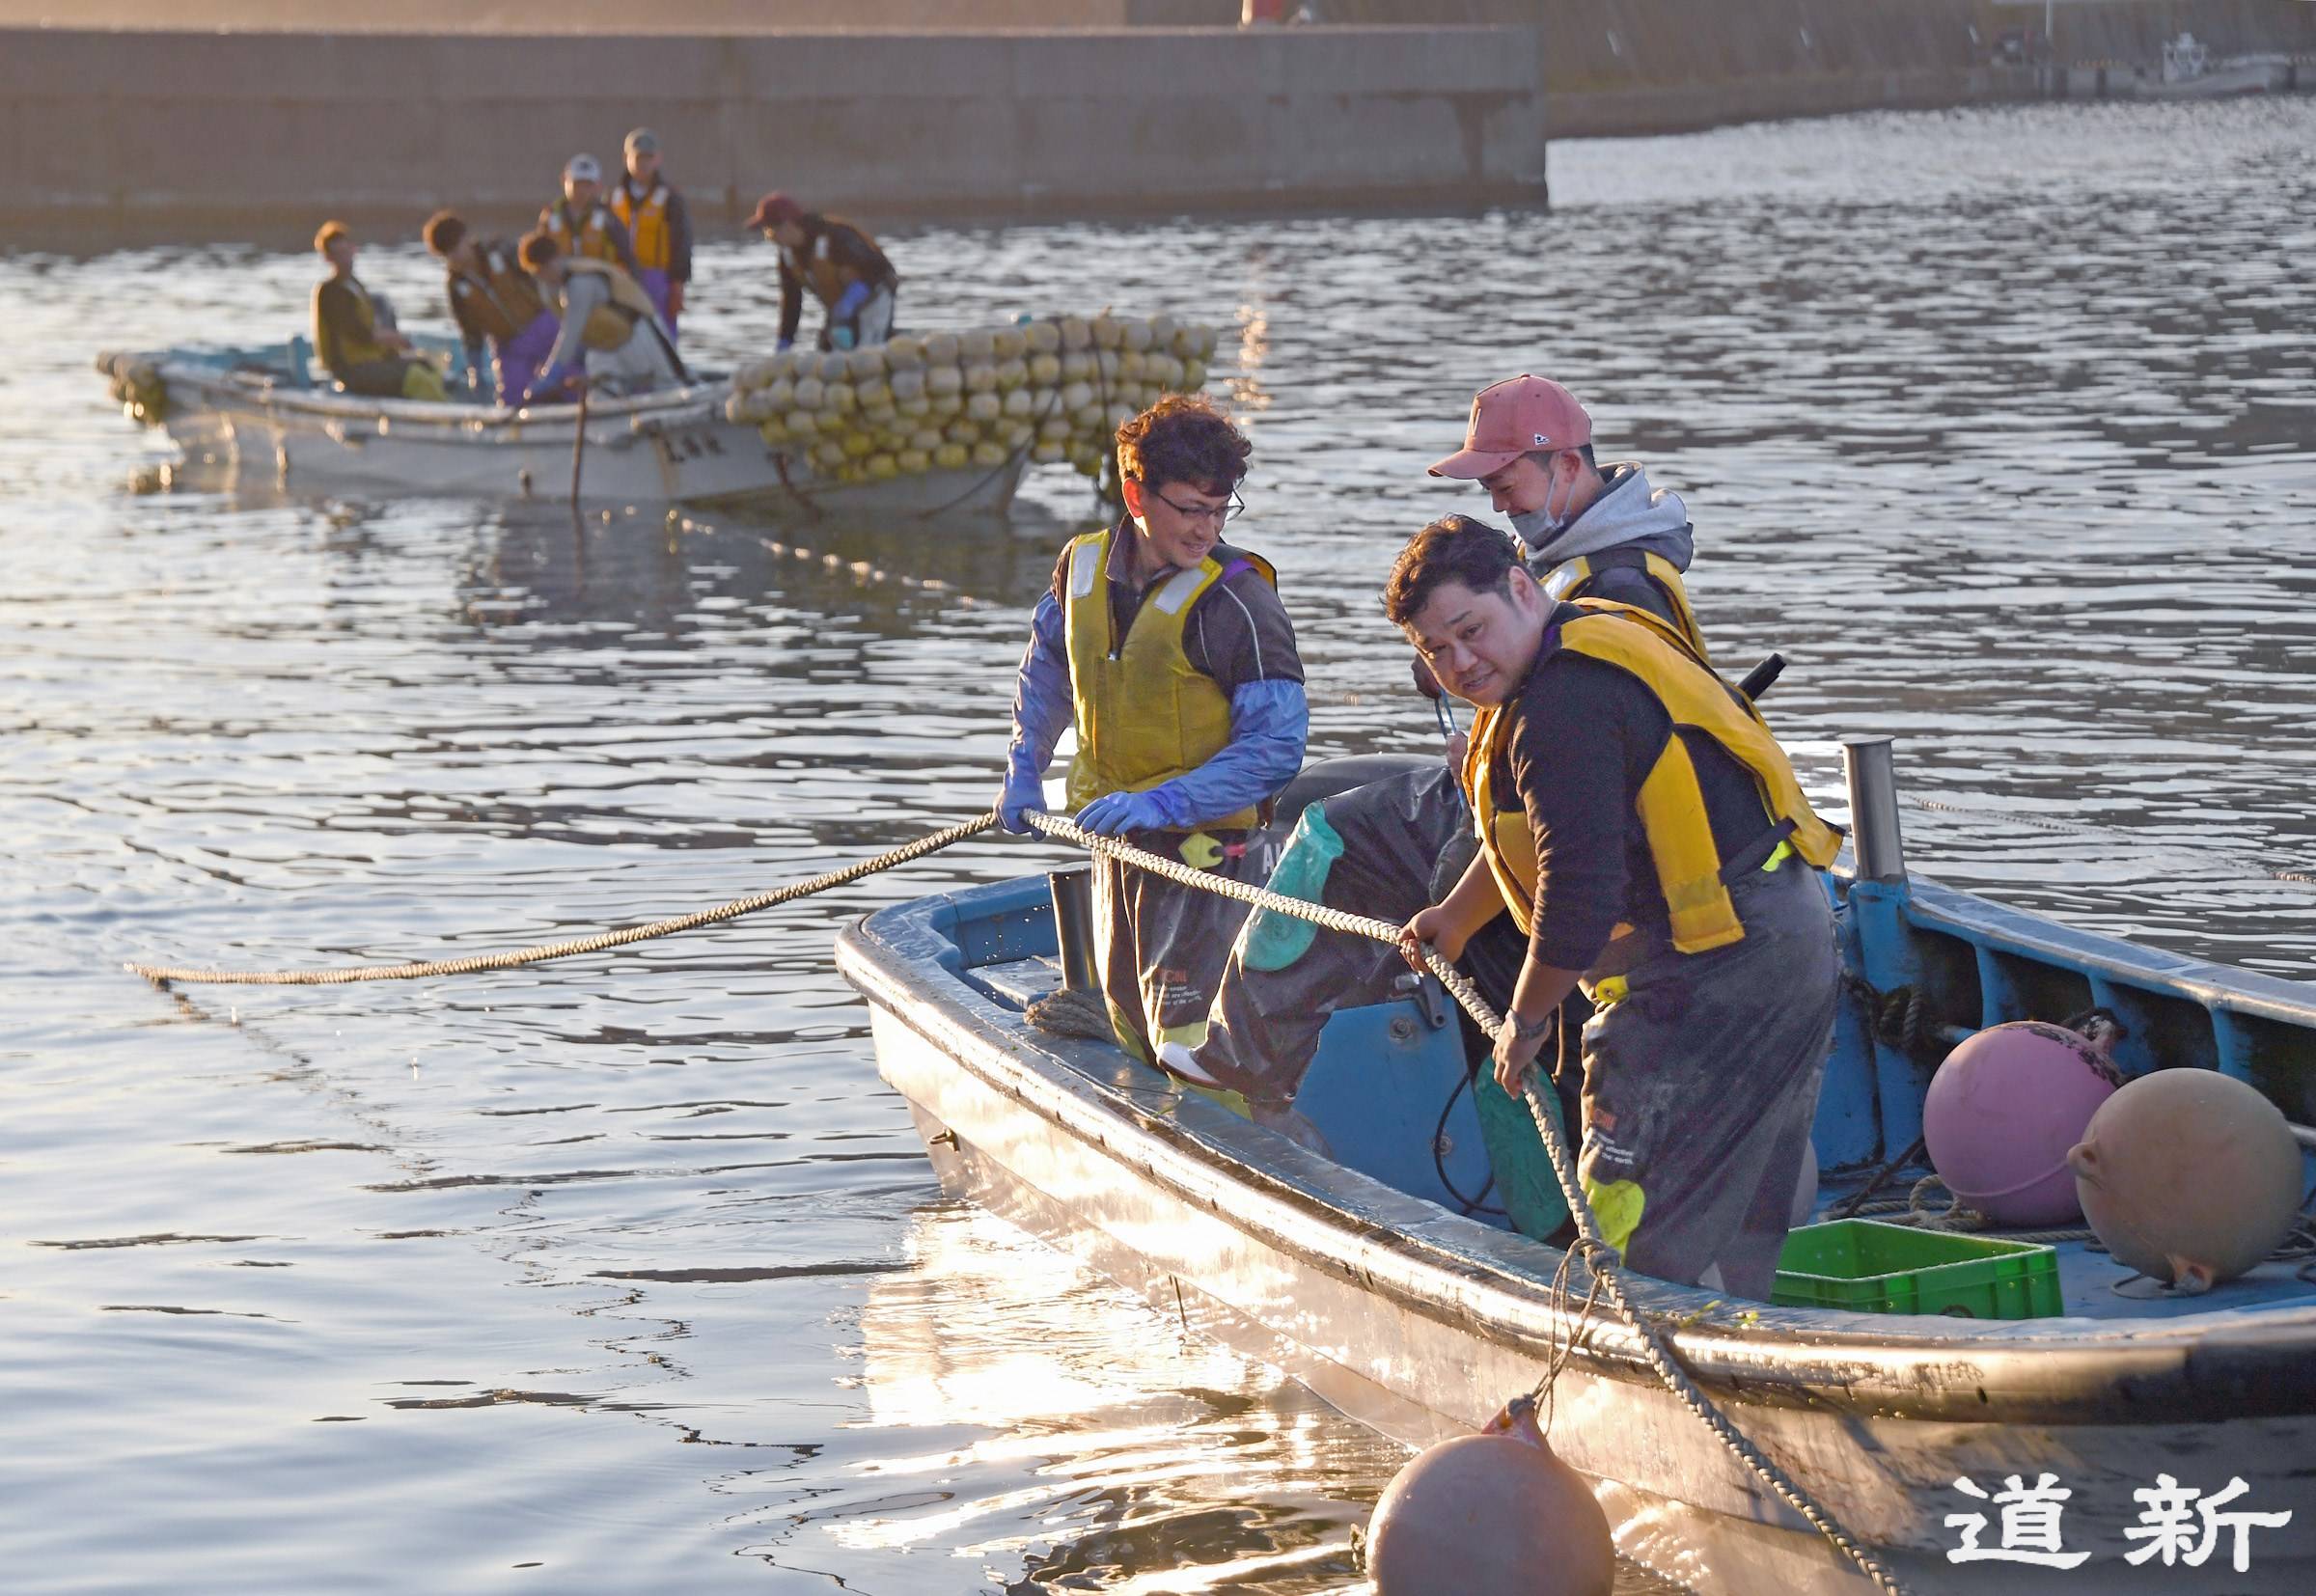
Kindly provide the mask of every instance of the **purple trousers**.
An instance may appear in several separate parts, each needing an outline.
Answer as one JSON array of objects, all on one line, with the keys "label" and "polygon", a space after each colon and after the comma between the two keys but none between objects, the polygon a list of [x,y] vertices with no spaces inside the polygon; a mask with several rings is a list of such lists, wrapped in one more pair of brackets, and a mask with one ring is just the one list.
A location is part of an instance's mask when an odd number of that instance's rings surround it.
[{"label": "purple trousers", "polygon": [[668,312],[669,274],[660,268],[642,268],[638,280],[658,312],[669,332],[671,343],[676,338],[676,317]]},{"label": "purple trousers", "polygon": [[498,400],[503,405],[518,405],[555,344],[559,331],[559,319],[552,311],[543,311],[514,336],[495,344],[495,358]]}]

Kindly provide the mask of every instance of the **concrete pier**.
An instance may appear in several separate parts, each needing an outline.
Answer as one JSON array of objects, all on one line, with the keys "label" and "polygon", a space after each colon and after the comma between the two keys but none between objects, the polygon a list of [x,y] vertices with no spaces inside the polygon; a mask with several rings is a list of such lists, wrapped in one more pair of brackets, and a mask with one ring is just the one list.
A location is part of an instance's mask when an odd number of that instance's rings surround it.
[{"label": "concrete pier", "polygon": [[665,37],[24,31],[0,42],[0,128],[20,176],[0,234],[21,245],[86,232],[202,238],[246,236],[248,227],[334,214],[412,226],[436,205],[455,204],[483,218],[522,220],[554,195],[565,158],[582,150],[615,164],[625,128],[652,124],[703,221],[742,216],[758,192],[777,186],[849,215],[969,217],[1535,202],[1543,192],[1546,127],[1540,37],[1533,28],[1351,28],[1250,30],[1201,28]]}]

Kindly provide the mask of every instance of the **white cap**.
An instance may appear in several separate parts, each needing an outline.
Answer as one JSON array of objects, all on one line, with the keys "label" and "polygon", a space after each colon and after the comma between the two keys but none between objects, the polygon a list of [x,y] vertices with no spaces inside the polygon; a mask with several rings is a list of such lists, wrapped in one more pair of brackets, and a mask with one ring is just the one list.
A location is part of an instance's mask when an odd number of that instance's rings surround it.
[{"label": "white cap", "polygon": [[566,180],[601,181],[601,167],[592,154],[581,153],[571,157],[565,169],[564,176]]}]

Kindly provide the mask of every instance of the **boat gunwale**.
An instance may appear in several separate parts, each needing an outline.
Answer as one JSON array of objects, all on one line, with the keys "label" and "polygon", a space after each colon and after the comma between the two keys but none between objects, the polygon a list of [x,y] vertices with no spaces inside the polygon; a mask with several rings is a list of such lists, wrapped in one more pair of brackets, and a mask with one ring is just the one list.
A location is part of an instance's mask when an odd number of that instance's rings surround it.
[{"label": "boat gunwale", "polygon": [[[1356,1204],[1369,1193],[1390,1206],[1421,1201],[1301,1149],[1198,1099],[1174,1100],[1156,1114],[1021,1029],[1020,1015],[987,998],[931,956],[933,915],[1001,900],[1027,884],[1004,881],[893,906],[849,924],[837,939],[839,968],[858,990],[985,1084],[1265,1245],[1383,1295],[1396,1307],[1515,1339],[1541,1360],[1554,1354],[1572,1329],[1551,1307],[1549,1282],[1561,1252],[1428,1205],[1421,1230],[1363,1216]],[[1669,1336],[1684,1365],[1705,1388],[1745,1404],[1839,1410],[1859,1417],[2003,1423],[2131,1424],[2244,1417],[2256,1398],[2262,1416],[2316,1413],[2316,1306],[2224,1311],[2195,1319],[1945,1320],[1911,1335],[1885,1316],[1733,1304],[1703,1291],[1626,1275],[1637,1307]],[[1655,1384],[1628,1326],[1597,1314],[1572,1357],[1589,1372],[1630,1384]],[[1485,1254],[1532,1250],[1532,1266]],[[1261,1157],[1231,1143],[1262,1136]],[[1131,1132],[1134,1148],[1102,1132]],[[1940,889],[1938,898],[1976,901]]]}]

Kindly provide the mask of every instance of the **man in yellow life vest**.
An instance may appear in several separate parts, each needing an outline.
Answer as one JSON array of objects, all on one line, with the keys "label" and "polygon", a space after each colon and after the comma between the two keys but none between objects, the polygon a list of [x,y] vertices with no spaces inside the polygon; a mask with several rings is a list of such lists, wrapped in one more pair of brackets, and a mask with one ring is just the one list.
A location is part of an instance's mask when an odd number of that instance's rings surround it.
[{"label": "man in yellow life vest", "polygon": [[693,234],[684,196],[662,177],[660,142],[652,128],[637,127],[624,140],[625,172],[611,192],[610,208],[628,233],[639,281],[658,309],[672,340],[676,337],[692,272]]},{"label": "man in yellow life vest", "polygon": [[1518,1095],[1564,998],[1581,985],[1596,1007],[1583,1033],[1583,1184],[1608,1239],[1639,1272],[1765,1301],[1771,1289],[1832,1035],[1839,971],[1829,901],[1818,869],[1833,862],[1839,837],[1810,810],[1784,754],[1746,698],[1713,674],[1674,628],[1627,606],[1550,598],[1501,532],[1454,515],[1427,526],[1399,554],[1383,601],[1446,689],[1478,708],[1462,775],[1480,852],[1447,897],[1410,919],[1401,936],[1456,958],[1474,934],[1508,910],[1527,942],[1527,956],[1510,990],[1483,991],[1507,1017],[1492,1059],[1497,1085]]},{"label": "man in yellow life vest", "polygon": [[390,317],[353,272],[357,247],[345,224],[330,220],[317,233],[314,244],[330,267],[330,274],[317,286],[313,298],[314,344],[318,360],[347,393],[365,396],[442,401],[448,398],[439,371],[429,362],[414,357],[410,342],[394,329]]},{"label": "man in yellow life vest", "polygon": [[643,393],[689,380],[651,302],[632,277],[616,266],[593,258],[566,258],[552,236],[537,232],[523,237],[518,260],[553,298],[561,325],[544,369],[525,393],[524,403],[547,402],[575,396],[581,379],[618,394]]},{"label": "man in yellow life vest", "polygon": [[[1172,396],[1126,422],[1116,436],[1126,511],[1115,525],[1067,544],[1034,616],[1017,684],[1007,771],[997,808],[1006,829],[1027,835],[1026,812],[1045,809],[1042,779],[1062,731],[1074,723],[1078,742],[1066,789],[1078,825],[1234,880],[1261,881],[1271,862],[1261,829],[1269,803],[1300,768],[1309,724],[1302,667],[1269,563],[1222,540],[1252,449],[1238,429],[1206,399]],[[1094,928],[1113,1030],[1127,1052],[1152,1061],[1162,1041],[1197,1041],[1243,904],[1102,857],[1094,861]]]},{"label": "man in yellow life vest", "polygon": [[[1560,597],[1600,596],[1635,606],[1678,628],[1701,658],[1706,648],[1683,582],[1695,546],[1687,510],[1677,494],[1652,488],[1638,462],[1595,463],[1591,417],[1565,387],[1526,373],[1481,389],[1473,401],[1463,449],[1430,467],[1431,476],[1476,481],[1521,532],[1530,574]],[[1260,911],[1250,918],[1222,978],[1206,1035],[1191,1059],[1169,1061],[1225,1084],[1263,1110],[1282,1111],[1298,1090],[1336,1010],[1388,1001],[1410,977],[1393,950],[1350,937],[1322,936],[1307,922]],[[1269,885],[1281,894],[1377,917],[1404,920],[1459,878],[1475,844],[1455,776],[1460,752],[1451,744],[1450,762],[1383,778],[1323,798],[1304,811]],[[1525,1109],[1481,1081],[1474,1098],[1493,1167],[1495,1198],[1516,1228],[1542,1239],[1558,1228],[1566,1212]],[[1518,932],[1501,921],[1470,943],[1463,957],[1467,975],[1515,974],[1526,950]],[[1419,679],[1435,698],[1438,690],[1418,662]]]},{"label": "man in yellow life vest", "polygon": [[778,247],[781,306],[777,349],[786,351],[792,344],[800,325],[804,293],[807,289],[823,304],[826,317],[818,345],[822,350],[841,350],[887,342],[894,333],[898,277],[892,263],[867,231],[839,217],[810,211],[786,194],[776,191],[763,196],[748,223]]},{"label": "man in yellow life vest", "polygon": [[518,404],[555,343],[559,322],[535,282],[520,264],[515,245],[475,236],[460,216],[445,208],[429,218],[422,234],[429,251],[444,261],[447,270],[446,292],[462,338],[470,380],[480,380],[486,345],[495,373],[495,397],[504,405]]},{"label": "man in yellow life vest", "polygon": [[580,153],[570,158],[564,171],[564,195],[541,210],[536,230],[550,235],[567,258],[599,260],[619,267],[632,277],[640,277],[639,265],[626,226],[600,199],[601,165],[592,154]]}]

